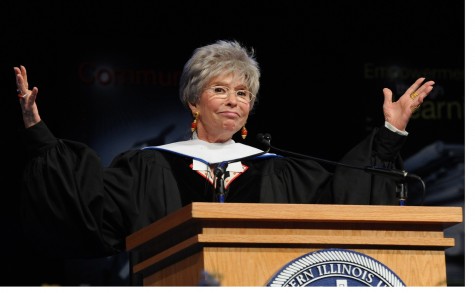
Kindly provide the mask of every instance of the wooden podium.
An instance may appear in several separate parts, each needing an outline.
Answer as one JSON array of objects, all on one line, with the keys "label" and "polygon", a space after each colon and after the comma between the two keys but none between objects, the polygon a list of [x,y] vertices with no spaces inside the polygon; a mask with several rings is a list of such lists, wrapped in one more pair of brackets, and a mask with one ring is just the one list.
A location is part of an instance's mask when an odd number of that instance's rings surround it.
[{"label": "wooden podium", "polygon": [[320,249],[333,248],[349,249],[369,256],[384,264],[408,286],[446,286],[445,249],[455,246],[455,239],[444,237],[444,229],[462,222],[462,207],[387,206],[298,204],[197,203],[189,205],[128,236],[126,240],[127,249],[131,255],[131,274],[135,285],[152,286],[198,286],[204,271],[218,278],[221,286],[265,286],[271,277],[289,262],[303,255]]}]

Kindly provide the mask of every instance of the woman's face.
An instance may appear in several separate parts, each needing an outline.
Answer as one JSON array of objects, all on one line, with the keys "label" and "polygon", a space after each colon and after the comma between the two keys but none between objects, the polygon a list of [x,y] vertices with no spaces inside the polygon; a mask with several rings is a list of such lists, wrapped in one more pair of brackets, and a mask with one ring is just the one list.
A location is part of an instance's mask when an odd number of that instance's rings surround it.
[{"label": "woman's face", "polygon": [[199,113],[197,121],[197,134],[199,139],[210,142],[224,142],[228,140],[245,125],[250,111],[250,102],[248,102],[249,94],[246,86],[243,80],[237,78],[232,74],[228,74],[219,76],[211,80],[206,86],[197,104],[193,105],[189,104],[192,113]]}]

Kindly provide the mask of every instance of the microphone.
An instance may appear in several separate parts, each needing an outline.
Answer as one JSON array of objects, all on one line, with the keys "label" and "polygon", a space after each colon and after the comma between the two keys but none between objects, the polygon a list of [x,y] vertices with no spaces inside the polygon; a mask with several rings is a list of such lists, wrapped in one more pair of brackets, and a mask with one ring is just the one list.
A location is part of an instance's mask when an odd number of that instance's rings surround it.
[{"label": "microphone", "polygon": [[269,147],[267,150],[260,152],[256,154],[227,161],[224,161],[217,164],[214,170],[214,174],[216,182],[216,194],[215,196],[217,201],[224,204],[226,195],[225,192],[225,185],[224,183],[226,170],[229,164],[240,161],[257,157],[265,154],[269,151]]},{"label": "microphone", "polygon": [[263,134],[262,133],[258,133],[256,137],[257,137],[258,142],[267,147],[267,152],[269,151],[271,147],[270,143],[271,139],[271,135],[267,133]]},{"label": "microphone", "polygon": [[224,175],[226,171],[227,165],[228,167],[228,162],[221,162],[215,167],[214,172],[216,183],[216,200],[222,204],[225,200],[225,188],[224,179],[225,181]]},{"label": "microphone", "polygon": [[227,162],[220,162],[215,168],[215,176],[217,176],[219,177],[225,174],[226,170],[227,167],[229,163]]},{"label": "microphone", "polygon": [[[319,158],[297,153],[277,148],[271,145],[271,135],[268,133],[263,134],[259,133],[257,137],[258,142],[267,147],[267,151],[273,149],[279,152],[293,156],[312,160],[336,166],[340,166],[348,168],[362,170],[370,174],[391,177],[397,179],[401,179],[405,180],[409,178],[415,179],[421,182],[423,189],[423,195],[425,192],[425,184],[421,178],[415,174],[411,174],[403,170],[400,170],[383,168],[367,166],[363,167],[361,166],[351,165]],[[404,205],[405,201],[407,198],[407,188],[404,183],[398,185],[397,190],[398,197],[400,201],[400,205]]]}]

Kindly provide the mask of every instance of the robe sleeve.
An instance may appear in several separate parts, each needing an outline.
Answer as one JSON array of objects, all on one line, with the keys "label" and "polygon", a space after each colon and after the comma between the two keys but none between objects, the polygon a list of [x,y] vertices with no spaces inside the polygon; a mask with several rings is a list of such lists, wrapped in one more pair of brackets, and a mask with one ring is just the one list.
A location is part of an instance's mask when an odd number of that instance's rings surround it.
[{"label": "robe sleeve", "polygon": [[[334,203],[340,204],[394,205],[398,204],[396,189],[399,179],[381,175],[373,175],[361,170],[344,167],[338,167],[335,171],[333,182],[333,189]],[[403,163],[400,152],[407,138],[391,131],[384,127],[373,129],[371,134],[358,144],[345,155],[340,162],[345,164],[362,167],[374,167],[394,169],[402,169]]]},{"label": "robe sleeve", "polygon": [[[22,190],[22,208],[25,236],[40,250],[54,256],[69,257],[95,257],[113,254],[124,250],[124,240],[131,233],[180,207],[180,202],[171,200],[179,194],[166,161],[160,158],[160,152],[129,151],[119,155],[109,168],[104,168],[97,154],[87,146],[81,143],[55,138],[44,123],[40,123],[26,130],[27,153],[32,157],[25,167]],[[156,197],[149,197],[150,193],[157,193]]]}]

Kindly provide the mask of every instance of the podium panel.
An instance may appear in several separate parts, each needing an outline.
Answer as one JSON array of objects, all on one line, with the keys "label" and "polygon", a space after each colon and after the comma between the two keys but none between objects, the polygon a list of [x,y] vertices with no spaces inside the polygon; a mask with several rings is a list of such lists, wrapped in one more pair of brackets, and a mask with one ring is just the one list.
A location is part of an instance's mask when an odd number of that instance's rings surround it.
[{"label": "podium panel", "polygon": [[131,273],[136,285],[153,286],[198,286],[203,280],[203,272],[215,277],[221,286],[265,286],[271,277],[289,262],[305,254],[322,249],[333,248],[350,249],[374,258],[389,268],[408,286],[446,286],[445,249],[455,245],[455,239],[443,237],[445,229],[462,221],[462,209],[458,207],[363,206],[357,205],[256,204],[224,203],[193,203],[126,237],[127,249],[131,254]]}]

